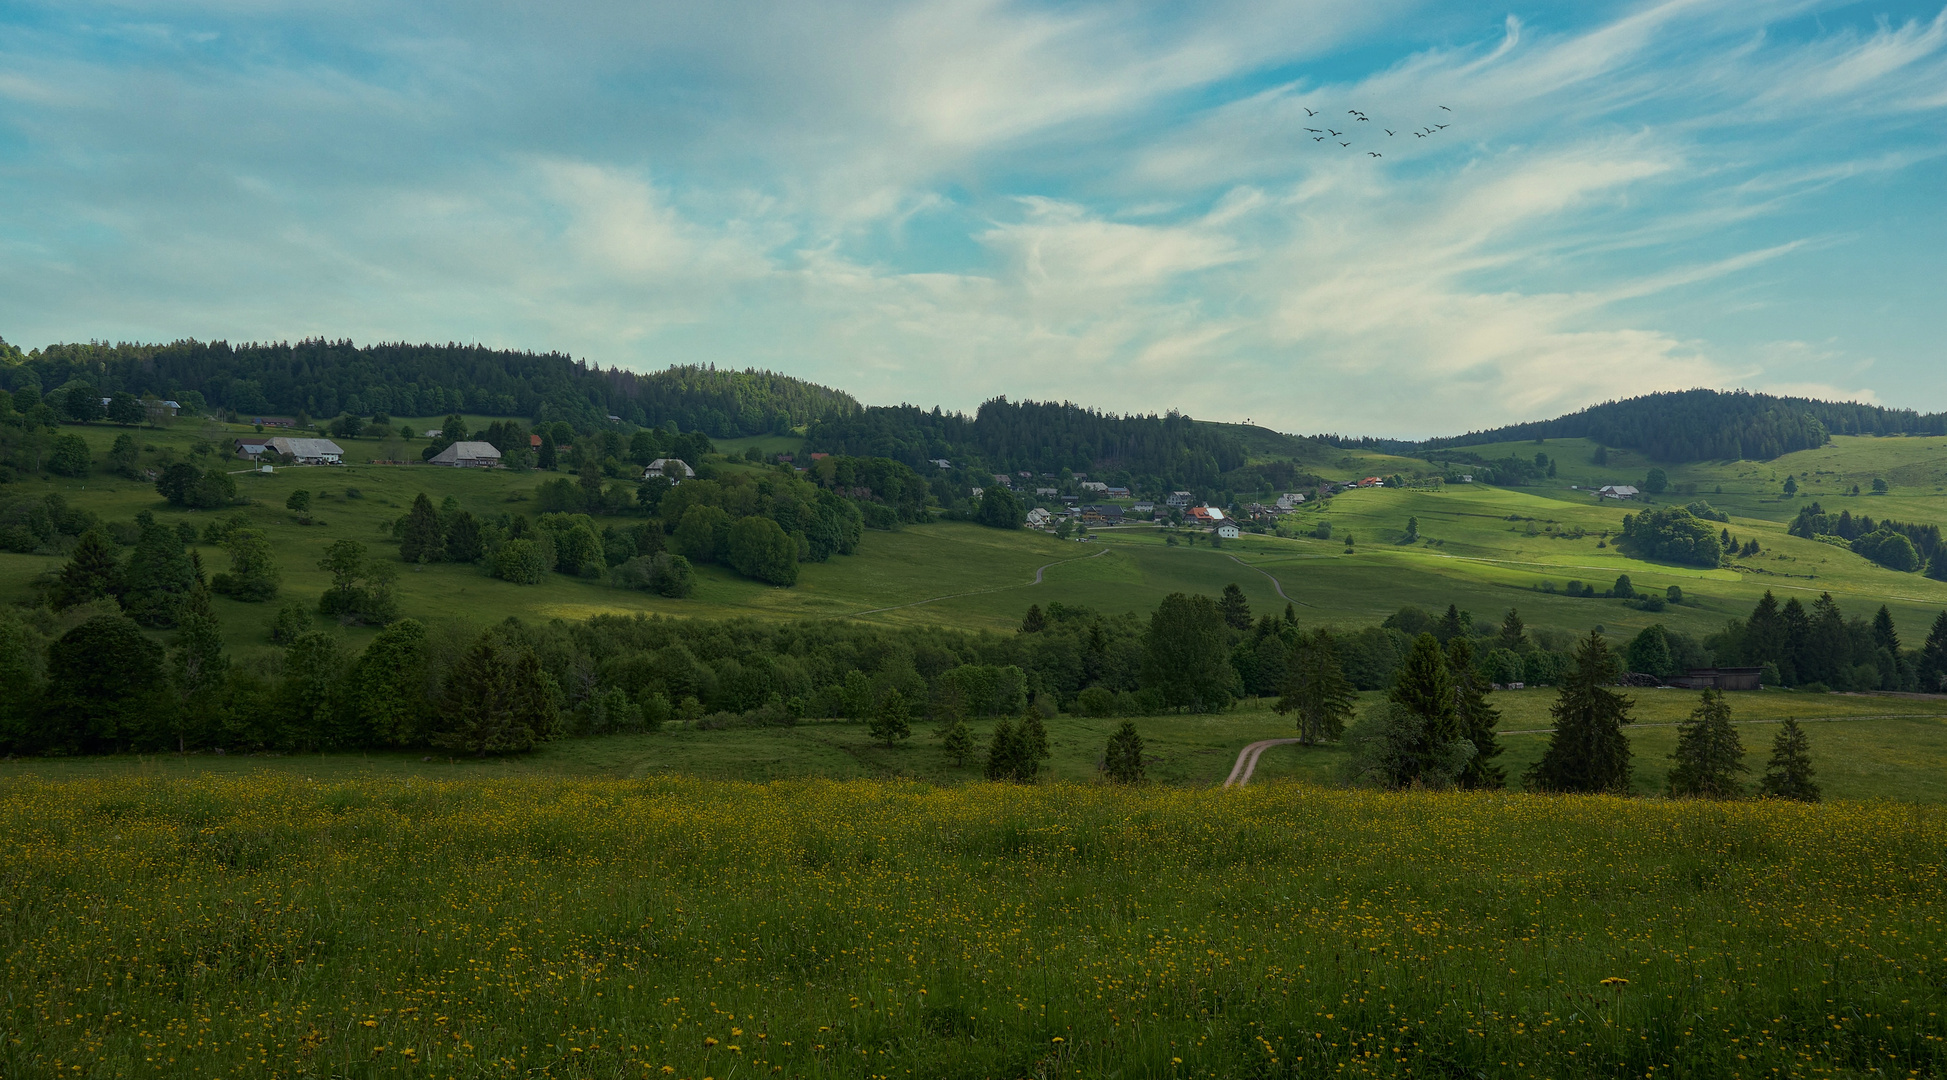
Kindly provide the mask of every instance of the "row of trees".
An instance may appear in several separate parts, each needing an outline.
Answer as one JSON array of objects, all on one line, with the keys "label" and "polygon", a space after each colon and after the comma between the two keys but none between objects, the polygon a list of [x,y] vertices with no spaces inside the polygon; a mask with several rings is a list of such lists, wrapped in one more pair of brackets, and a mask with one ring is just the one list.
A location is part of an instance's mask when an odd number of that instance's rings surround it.
[{"label": "row of trees", "polygon": [[1767,683],[1844,690],[1879,690],[1939,692],[1947,688],[1947,611],[1936,620],[1920,648],[1911,651],[1903,646],[1889,610],[1883,604],[1871,620],[1846,616],[1829,593],[1823,593],[1808,607],[1795,595],[1782,604],[1767,590],[1747,619],[1730,621],[1721,632],[1705,639],[1704,646],[1719,664],[1762,666]]},{"label": "row of trees", "polygon": [[1941,531],[1938,525],[1905,523],[1887,519],[1876,521],[1868,515],[1855,516],[1847,509],[1835,515],[1826,513],[1818,502],[1801,508],[1788,527],[1788,534],[1809,539],[1834,539],[1845,542],[1853,551],[1874,562],[1898,571],[1911,572],[1924,569],[1929,577],[1947,581],[1947,545],[1943,545]]}]

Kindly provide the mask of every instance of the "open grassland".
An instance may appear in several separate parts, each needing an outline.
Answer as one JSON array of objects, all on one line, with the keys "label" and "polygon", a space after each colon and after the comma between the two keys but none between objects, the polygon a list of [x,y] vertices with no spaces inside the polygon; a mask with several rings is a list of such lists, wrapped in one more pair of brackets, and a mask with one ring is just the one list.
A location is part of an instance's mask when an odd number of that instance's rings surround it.
[{"label": "open grassland", "polygon": [[1052,1077],[1939,1075],[1947,1065],[1940,1015],[1947,1010],[1947,817],[1913,806],[1659,803],[1602,798],[1336,793],[1288,783],[1234,792],[813,782],[743,785],[526,779],[316,781],[260,776],[173,782],[121,779],[0,786],[7,888],[0,892],[0,957],[9,993],[0,1074],[54,1076]]},{"label": "open grassland", "polygon": [[[267,771],[319,780],[424,778],[437,780],[526,777],[641,779],[677,777],[746,782],[817,778],[916,780],[943,786],[983,781],[979,758],[958,766],[947,759],[934,724],[919,723],[910,739],[889,747],[872,739],[862,723],[819,721],[781,727],[702,729],[676,725],[659,732],[558,740],[524,756],[484,759],[414,752],[260,756],[204,754],[32,759],[0,763],[0,779],[74,780],[134,776],[150,779],[252,775]],[[1947,698],[1796,693],[1779,691],[1731,696],[1752,780],[1761,774],[1777,724],[1790,717],[1806,724],[1815,766],[1826,798],[1947,803]],[[1275,712],[1268,700],[1250,699],[1227,713],[1137,718],[1151,783],[1200,789],[1222,783],[1241,749],[1254,741],[1295,735],[1293,721]],[[1663,792],[1678,723],[1695,709],[1700,693],[1680,690],[1635,691],[1637,723],[1627,728],[1635,760],[1634,791],[1645,796]],[[1099,783],[1103,748],[1120,720],[1061,715],[1047,720],[1051,755],[1043,774],[1056,782]],[[1513,782],[1545,749],[1553,690],[1498,692],[1490,700],[1503,711],[1501,763]],[[1342,784],[1348,752],[1343,744],[1275,746],[1261,757],[1253,783],[1290,778],[1326,786]],[[985,747],[993,724],[980,720],[970,725],[979,746]],[[1368,692],[1361,705],[1374,706],[1384,695]]]}]

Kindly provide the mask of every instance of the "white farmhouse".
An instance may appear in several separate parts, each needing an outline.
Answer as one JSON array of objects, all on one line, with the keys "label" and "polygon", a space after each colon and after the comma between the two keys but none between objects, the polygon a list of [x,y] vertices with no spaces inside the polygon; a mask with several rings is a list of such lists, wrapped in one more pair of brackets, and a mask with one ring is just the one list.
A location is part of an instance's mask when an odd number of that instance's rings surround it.
[{"label": "white farmhouse", "polygon": [[500,464],[501,454],[492,444],[480,441],[460,441],[452,444],[430,459],[430,464],[451,467],[494,468]]},{"label": "white farmhouse", "polygon": [[656,458],[645,468],[644,479],[663,478],[669,479],[673,484],[696,477],[694,470],[680,459],[668,458]]}]

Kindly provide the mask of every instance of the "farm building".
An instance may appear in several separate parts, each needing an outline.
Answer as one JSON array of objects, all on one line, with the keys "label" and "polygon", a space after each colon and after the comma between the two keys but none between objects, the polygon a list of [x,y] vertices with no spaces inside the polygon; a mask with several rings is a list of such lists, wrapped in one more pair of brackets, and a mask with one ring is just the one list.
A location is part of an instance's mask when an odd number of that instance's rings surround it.
[{"label": "farm building", "polygon": [[1632,499],[1639,493],[1636,487],[1628,485],[1606,485],[1596,490],[1597,495],[1604,498],[1619,500],[1627,500]]},{"label": "farm building", "polygon": [[1048,510],[1041,508],[1034,508],[1026,513],[1026,525],[1033,527],[1042,527],[1048,524],[1052,517]]},{"label": "farm building", "polygon": [[430,459],[431,464],[450,467],[493,468],[500,464],[501,455],[498,449],[489,443],[478,441],[460,441],[452,444]]},{"label": "farm building", "polygon": [[330,439],[280,437],[271,438],[266,445],[269,450],[281,455],[289,455],[299,464],[317,465],[322,464],[342,464],[343,449]]},{"label": "farm building", "polygon": [[[695,477],[695,471],[680,459],[668,458],[657,458],[648,465],[643,476],[644,479],[665,478],[676,484]],[[813,454],[814,460],[824,455]]]},{"label": "farm building", "polygon": [[1193,493],[1186,491],[1174,491],[1168,496],[1166,501],[1168,506],[1180,508],[1189,507],[1194,500]]},{"label": "farm building", "polygon": [[1220,525],[1214,530],[1216,535],[1223,539],[1235,539],[1239,537],[1240,531],[1236,525],[1227,522]]},{"label": "farm building", "polygon": [[1690,689],[1717,689],[1723,691],[1755,691],[1761,689],[1762,668],[1756,667],[1689,668],[1684,675],[1671,677],[1668,681],[1673,686]]},{"label": "farm building", "polygon": [[270,439],[265,436],[239,438],[234,441],[235,453],[238,457],[254,461],[263,453]]}]

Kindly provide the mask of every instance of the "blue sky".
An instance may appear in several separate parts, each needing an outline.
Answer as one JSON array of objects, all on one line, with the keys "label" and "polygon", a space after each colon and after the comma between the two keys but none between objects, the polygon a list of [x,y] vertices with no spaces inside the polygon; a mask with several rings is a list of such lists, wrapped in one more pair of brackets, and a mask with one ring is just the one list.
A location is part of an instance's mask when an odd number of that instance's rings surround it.
[{"label": "blue sky", "polygon": [[480,341],[643,370],[684,362],[770,367],[845,388],[869,402],[971,407],[995,393],[1261,423],[1288,430],[1426,436],[1551,415],[1610,397],[1697,385],[1798,392],[1947,410],[1947,10],[1935,5],[1726,2],[1459,4],[1370,0],[1180,4],[947,2],[695,3],[0,2],[0,336],[27,348],[59,340],[300,339]]}]

